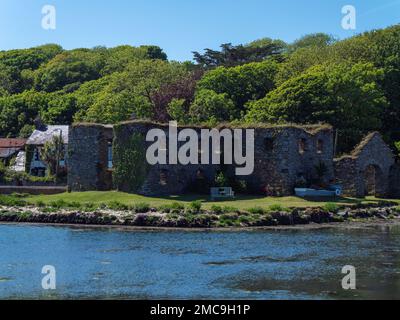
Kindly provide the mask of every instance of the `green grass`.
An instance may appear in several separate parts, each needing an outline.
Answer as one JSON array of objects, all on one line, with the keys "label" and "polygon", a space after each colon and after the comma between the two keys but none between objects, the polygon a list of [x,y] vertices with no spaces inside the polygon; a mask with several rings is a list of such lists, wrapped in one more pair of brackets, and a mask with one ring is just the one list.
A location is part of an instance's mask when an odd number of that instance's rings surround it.
[{"label": "green grass", "polygon": [[[160,197],[150,197],[113,191],[107,192],[94,191],[92,192],[80,192],[49,195],[30,196],[24,199],[32,204],[41,203],[50,204],[66,202],[91,206],[110,203],[117,203],[120,205],[132,206],[141,203],[145,203],[153,207],[158,207],[166,205],[174,205],[179,204],[187,206],[194,201],[201,201],[203,209],[209,209],[213,206],[227,207],[231,207],[243,210],[251,208],[259,207],[267,209],[271,207],[296,207],[300,208],[309,207],[322,207],[329,203],[330,205],[334,204],[339,205],[350,205],[360,203],[375,203],[383,199],[377,199],[373,197],[368,197],[364,199],[344,198],[340,198],[336,200],[329,199],[319,200],[318,199],[308,200],[296,197],[283,197],[279,198],[269,197],[245,196],[238,196],[235,200],[223,201],[212,201],[206,196],[193,195]],[[395,201],[400,204],[400,200]]]}]

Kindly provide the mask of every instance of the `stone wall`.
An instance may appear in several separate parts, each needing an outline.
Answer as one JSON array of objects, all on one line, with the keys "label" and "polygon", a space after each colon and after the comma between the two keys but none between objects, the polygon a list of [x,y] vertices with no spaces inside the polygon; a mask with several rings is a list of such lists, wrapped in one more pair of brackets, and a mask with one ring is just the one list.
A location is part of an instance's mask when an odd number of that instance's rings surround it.
[{"label": "stone wall", "polygon": [[395,159],[393,153],[384,141],[379,133],[375,132],[367,136],[354,150],[351,154],[335,160],[335,175],[338,183],[343,185],[344,189],[344,194],[348,196],[363,197],[367,194],[367,183],[371,183],[371,177],[366,174],[372,169],[375,171],[375,195],[379,197],[385,197],[390,196],[391,190],[391,184],[395,182],[390,177],[391,173],[391,169],[395,163]]},{"label": "stone wall", "polygon": [[113,130],[111,126],[106,126],[95,124],[78,124],[73,126],[69,132],[68,160],[68,186],[69,190],[74,191],[105,190],[112,190],[112,173],[108,168],[108,144],[113,140]]},{"label": "stone wall", "polygon": [[397,198],[397,199],[400,198],[400,163],[398,162],[390,168],[390,197]]},{"label": "stone wall", "polygon": [[253,175],[245,178],[254,193],[259,193],[268,194],[276,196],[283,196],[292,195],[297,181],[303,178],[310,184],[318,179],[315,167],[321,163],[325,165],[327,170],[323,180],[327,183],[333,179],[333,140],[332,129],[329,127],[313,128],[309,129],[293,126],[286,127],[256,128],[255,133],[255,169]]},{"label": "stone wall", "polygon": [[[282,126],[280,127],[255,127],[255,168],[253,174],[246,176],[238,176],[234,177],[236,165],[209,165],[205,164],[191,165],[172,164],[147,166],[145,177],[139,188],[131,189],[135,183],[130,184],[125,181],[119,182],[117,186],[120,191],[135,192],[146,195],[159,195],[180,194],[191,191],[196,191],[192,187],[202,184],[206,193],[214,183],[215,176],[218,171],[223,171],[232,178],[246,182],[249,192],[256,194],[268,194],[278,196],[292,195],[297,180],[302,177],[310,181],[317,180],[315,166],[322,163],[326,166],[325,183],[333,180],[333,139],[331,126],[314,126],[309,128],[294,126]],[[169,136],[168,126],[146,122],[134,121],[118,125],[118,132],[115,132],[115,142],[118,143],[128,139],[134,135],[140,134],[144,142],[148,130],[157,128],[164,131],[168,140]],[[300,143],[304,143],[304,150],[299,151]],[[145,150],[153,143],[145,142]],[[185,143],[185,142],[178,142],[178,148]],[[201,129],[190,127],[200,133]],[[179,127],[179,131],[188,127]],[[115,154],[114,159],[120,158]],[[242,148],[245,149],[245,142]]]},{"label": "stone wall", "polygon": [[[164,165],[158,164],[156,165],[147,165],[145,177],[139,188],[132,189],[132,184],[130,185],[123,181],[116,186],[119,190],[127,192],[136,192],[140,194],[151,196],[158,195],[169,195],[180,194],[191,191],[196,191],[191,189],[201,180],[207,188],[213,181],[217,172],[221,167],[217,165],[191,165],[170,164]],[[117,143],[127,140],[134,135],[140,135],[144,142],[145,151],[154,142],[146,142],[146,135],[150,129],[160,129],[164,131],[168,140],[169,138],[168,125],[164,125],[138,121],[136,122],[128,122],[118,125],[118,130],[115,130],[115,139]],[[184,144],[184,142],[178,142],[178,148]],[[193,128],[199,133],[201,128]],[[115,160],[119,158],[117,155],[114,155]],[[167,156],[167,163],[169,163],[168,154]],[[185,127],[179,127],[180,130]],[[119,164],[115,163],[116,167]]]}]

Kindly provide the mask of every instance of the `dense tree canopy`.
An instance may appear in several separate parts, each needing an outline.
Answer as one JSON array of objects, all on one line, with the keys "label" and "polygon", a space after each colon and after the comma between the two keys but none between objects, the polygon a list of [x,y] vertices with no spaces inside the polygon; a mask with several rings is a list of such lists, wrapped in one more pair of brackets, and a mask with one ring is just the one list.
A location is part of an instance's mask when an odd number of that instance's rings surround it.
[{"label": "dense tree canopy", "polygon": [[204,53],[194,52],[194,63],[169,61],[162,49],[156,46],[143,46],[135,47],[124,45],[113,48],[99,47],[88,49],[65,50],[58,45],[50,44],[28,49],[0,51],[0,136],[28,136],[32,130],[34,119],[40,116],[44,122],[51,124],[69,124],[75,121],[113,123],[134,118],[144,118],[163,122],[173,119],[183,123],[214,123],[223,121],[248,122],[290,122],[307,123],[326,122],[332,124],[339,133],[340,150],[348,151],[360,137],[372,130],[380,130],[388,142],[394,147],[396,141],[400,141],[400,24],[385,29],[368,32],[340,41],[332,36],[321,33],[306,35],[292,43],[264,38],[245,44],[222,44],[220,50],[205,49]]}]

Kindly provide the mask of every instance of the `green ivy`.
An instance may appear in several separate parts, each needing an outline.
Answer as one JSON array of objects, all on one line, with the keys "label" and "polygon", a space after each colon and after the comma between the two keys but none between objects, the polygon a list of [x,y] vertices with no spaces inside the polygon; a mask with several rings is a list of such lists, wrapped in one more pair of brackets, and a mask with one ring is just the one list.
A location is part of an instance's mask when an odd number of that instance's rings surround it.
[{"label": "green ivy", "polygon": [[113,178],[114,186],[119,190],[133,193],[138,191],[144,182],[148,172],[148,165],[146,161],[146,154],[144,138],[140,133],[134,133],[129,139],[124,139],[121,135],[119,128],[115,128],[115,137],[113,149],[114,163],[114,169]]}]

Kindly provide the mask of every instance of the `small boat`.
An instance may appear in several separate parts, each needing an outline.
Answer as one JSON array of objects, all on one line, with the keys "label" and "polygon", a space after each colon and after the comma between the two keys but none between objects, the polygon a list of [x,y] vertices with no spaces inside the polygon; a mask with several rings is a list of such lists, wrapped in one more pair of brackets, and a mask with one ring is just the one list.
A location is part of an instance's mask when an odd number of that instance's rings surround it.
[{"label": "small boat", "polygon": [[308,188],[295,188],[295,192],[296,196],[303,197],[337,197],[342,195],[342,189],[340,186],[334,185],[325,190],[321,190]]}]

